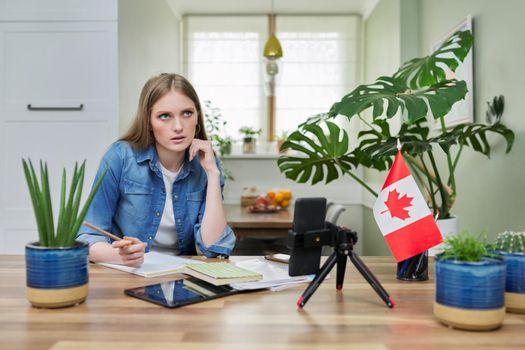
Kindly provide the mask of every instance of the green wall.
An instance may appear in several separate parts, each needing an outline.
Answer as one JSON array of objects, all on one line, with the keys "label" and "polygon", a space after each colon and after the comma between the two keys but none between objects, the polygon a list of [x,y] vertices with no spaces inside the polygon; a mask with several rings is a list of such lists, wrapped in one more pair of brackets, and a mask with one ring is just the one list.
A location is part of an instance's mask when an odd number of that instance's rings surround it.
[{"label": "green wall", "polygon": [[[364,22],[364,66],[363,83],[372,83],[378,77],[382,75],[391,75],[397,70],[401,63],[401,41],[400,0],[384,0],[379,2],[375,9]],[[363,211],[363,232],[361,236],[364,255],[389,255],[389,250],[385,243],[382,235],[376,226],[371,210],[365,207]],[[385,175],[373,170],[364,169],[364,178],[377,191],[384,180]],[[365,191],[365,202],[370,202],[375,199]]]},{"label": "green wall", "polygon": [[525,108],[525,88],[522,81],[525,52],[525,30],[522,19],[525,8],[525,2],[518,0],[495,1],[487,0],[456,0],[430,1],[420,1],[420,47],[424,50],[428,50],[432,43],[469,14],[473,16],[474,45],[473,49],[474,71],[474,96],[475,120],[483,122],[485,118],[486,103],[496,95],[503,94],[506,100],[503,122],[517,134],[514,148],[509,155],[504,155],[504,144],[501,138],[491,138],[494,153],[490,160],[467,149],[459,164],[457,174],[457,199],[453,211],[459,218],[461,228],[475,231],[486,230],[492,238],[497,232],[505,230],[525,230],[525,222],[523,218],[525,211],[525,186],[522,185],[525,174],[525,161],[523,157],[525,150],[525,119],[523,115]]},{"label": "green wall", "polygon": [[119,20],[118,24],[119,38],[119,129],[121,134],[127,130],[135,116],[142,87],[149,78],[163,72],[179,72],[180,61],[179,56],[179,21],[172,12],[165,0],[119,0]]},{"label": "green wall", "polygon": [[[525,186],[521,185],[525,174],[525,161],[523,157],[525,150],[525,119],[523,115],[525,108],[525,86],[520,80],[523,75],[523,64],[525,56],[525,28],[522,24],[522,15],[525,11],[525,2],[518,0],[495,1],[487,0],[402,0],[393,5],[390,0],[381,0],[376,9],[365,22],[365,39],[367,43],[381,42],[385,37],[376,38],[377,33],[385,30],[386,22],[396,20],[384,14],[384,7],[399,6],[400,37],[395,39],[395,32],[383,34],[391,40],[397,40],[401,48],[400,60],[404,61],[414,56],[415,51],[420,56],[428,54],[432,43],[440,38],[469,14],[473,16],[474,49],[474,90],[475,120],[483,122],[487,103],[494,95],[503,94],[506,100],[503,122],[517,134],[514,148],[509,155],[504,155],[504,143],[500,137],[490,138],[494,153],[490,159],[466,149],[456,171],[457,198],[453,211],[459,218],[460,228],[475,231],[485,230],[491,239],[499,232],[505,230],[525,230],[525,221],[522,217],[525,213]],[[363,254],[368,255],[381,255],[389,252],[376,226],[371,210],[368,206],[363,213],[364,235]],[[366,173],[366,179],[373,184],[387,175]],[[365,67],[365,72],[376,71],[375,67]],[[375,76],[365,75],[365,81],[373,80]],[[414,24],[416,20],[417,35],[413,32]],[[366,60],[366,64],[376,64],[376,62]]]}]

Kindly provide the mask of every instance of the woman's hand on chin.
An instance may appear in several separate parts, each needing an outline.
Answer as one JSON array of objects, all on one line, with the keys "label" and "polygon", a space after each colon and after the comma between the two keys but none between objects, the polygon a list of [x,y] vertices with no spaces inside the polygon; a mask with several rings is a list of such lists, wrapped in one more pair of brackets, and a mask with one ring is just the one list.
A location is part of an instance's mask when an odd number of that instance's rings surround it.
[{"label": "woman's hand on chin", "polygon": [[208,176],[215,173],[219,175],[219,170],[217,167],[216,162],[215,155],[213,150],[211,141],[198,139],[195,138],[192,142],[189,149],[189,159],[191,162],[198,153],[200,157],[200,163],[203,168]]}]

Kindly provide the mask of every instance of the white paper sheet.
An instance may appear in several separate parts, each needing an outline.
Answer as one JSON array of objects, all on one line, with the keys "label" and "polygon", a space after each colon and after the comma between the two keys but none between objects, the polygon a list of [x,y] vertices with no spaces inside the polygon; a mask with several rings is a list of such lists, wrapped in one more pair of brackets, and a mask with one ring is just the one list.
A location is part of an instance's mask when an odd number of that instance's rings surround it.
[{"label": "white paper sheet", "polygon": [[186,265],[190,264],[203,263],[202,261],[195,260],[154,252],[149,252],[144,255],[144,263],[139,267],[131,267],[117,264],[103,263],[97,263],[97,264],[145,277],[155,277],[180,272]]}]

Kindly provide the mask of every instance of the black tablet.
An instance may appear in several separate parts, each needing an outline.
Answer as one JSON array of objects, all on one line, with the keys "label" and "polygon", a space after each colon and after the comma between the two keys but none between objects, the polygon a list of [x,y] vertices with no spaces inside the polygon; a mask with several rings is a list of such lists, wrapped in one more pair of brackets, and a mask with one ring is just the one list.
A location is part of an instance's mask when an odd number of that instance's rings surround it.
[{"label": "black tablet", "polygon": [[125,294],[170,308],[174,308],[186,305],[222,297],[238,293],[238,291],[226,285],[216,286],[194,277],[187,277],[176,280],[155,284],[134,288],[124,290]]}]

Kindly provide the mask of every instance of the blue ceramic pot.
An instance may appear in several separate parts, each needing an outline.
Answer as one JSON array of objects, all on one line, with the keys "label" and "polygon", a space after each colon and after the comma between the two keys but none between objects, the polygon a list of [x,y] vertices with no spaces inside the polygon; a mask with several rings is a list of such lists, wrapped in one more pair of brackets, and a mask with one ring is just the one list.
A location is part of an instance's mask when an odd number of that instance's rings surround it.
[{"label": "blue ceramic pot", "polygon": [[26,273],[27,295],[28,299],[33,306],[51,308],[70,306],[83,302],[87,296],[88,286],[88,243],[76,241],[73,247],[41,247],[38,242],[28,244],[25,249],[26,255]]},{"label": "blue ceramic pot", "polygon": [[491,259],[487,258],[479,262],[465,262],[453,260],[442,260],[437,258],[435,264],[436,298],[434,305],[434,313],[440,321],[452,327],[474,330],[488,330],[498,328],[503,321],[505,309],[504,300],[506,267],[504,259]]},{"label": "blue ceramic pot", "polygon": [[505,293],[505,303],[507,311],[521,313],[525,313],[525,253],[508,253],[499,251],[498,254],[502,255],[507,265]]}]

